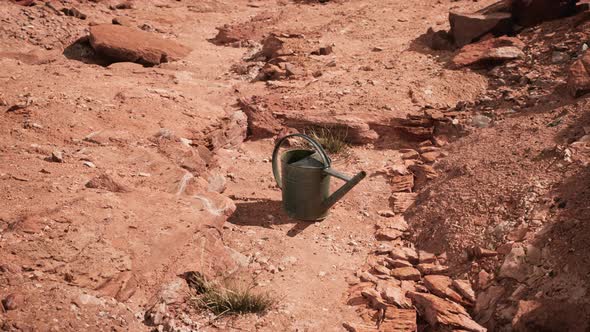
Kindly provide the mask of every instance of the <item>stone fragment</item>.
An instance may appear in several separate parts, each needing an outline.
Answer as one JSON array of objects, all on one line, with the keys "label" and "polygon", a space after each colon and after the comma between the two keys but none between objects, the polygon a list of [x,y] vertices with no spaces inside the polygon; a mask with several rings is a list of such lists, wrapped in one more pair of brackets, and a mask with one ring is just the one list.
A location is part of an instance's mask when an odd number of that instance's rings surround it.
[{"label": "stone fragment", "polygon": [[388,257],[388,258],[385,259],[388,265],[392,268],[410,267],[414,266],[411,263],[406,260],[398,259],[392,259]]},{"label": "stone fragment", "polygon": [[8,295],[3,299],[2,299],[1,303],[5,310],[9,311],[11,310],[15,310],[22,307],[24,304],[24,297],[20,294],[16,293],[12,293]]},{"label": "stone fragment", "polygon": [[577,60],[569,67],[568,71],[567,88],[569,92],[572,97],[579,97],[589,92],[590,92],[590,52],[585,52],[581,58]]},{"label": "stone fragment", "polygon": [[442,298],[446,298],[456,303],[465,304],[465,302],[460,294],[450,288],[453,282],[452,279],[446,276],[438,275],[426,275],[423,280],[424,284],[430,292]]},{"label": "stone fragment", "polygon": [[48,160],[52,162],[63,163],[64,161],[63,152],[56,150],[54,151],[53,151],[51,155],[48,159]]},{"label": "stone fragment", "polygon": [[458,292],[467,300],[472,303],[476,302],[475,293],[472,288],[470,282],[467,280],[453,280],[451,286]]},{"label": "stone fragment", "polygon": [[403,213],[407,210],[414,204],[417,197],[417,193],[393,193],[391,197],[392,206],[393,206],[392,210],[396,213]]},{"label": "stone fragment", "polygon": [[504,288],[501,286],[491,286],[482,292],[479,292],[477,298],[475,307],[474,311],[476,320],[484,324],[490,320],[494,313],[498,301],[505,292]]},{"label": "stone fragment", "polygon": [[416,281],[420,280],[421,276],[420,271],[412,267],[404,267],[400,268],[396,268],[391,270],[391,275],[396,278],[400,280],[412,280]]},{"label": "stone fragment", "polygon": [[378,231],[375,236],[377,240],[382,241],[391,241],[395,240],[399,238],[403,235],[403,232],[398,230],[392,229],[383,229],[379,231]]},{"label": "stone fragment", "polygon": [[448,32],[444,30],[435,31],[431,28],[429,28],[426,34],[427,38],[428,38],[427,42],[429,47],[434,50],[438,50],[451,51],[455,49],[455,45],[454,45],[452,36]]},{"label": "stone fragment", "polygon": [[113,192],[123,193],[128,191],[126,188],[118,183],[107,174],[103,174],[93,178],[84,185],[88,188],[107,190]]},{"label": "stone fragment", "polygon": [[411,308],[411,302],[406,298],[405,293],[400,287],[395,286],[391,285],[387,285],[381,289],[381,295],[385,302],[396,306],[399,308]]},{"label": "stone fragment", "polygon": [[114,62],[134,62],[149,66],[157,65],[161,63],[179,60],[185,57],[191,52],[190,48],[171,40],[162,38],[154,34],[120,25],[106,24],[91,26],[89,40],[91,45],[96,52],[100,55],[108,58]]},{"label": "stone fragment", "polygon": [[471,14],[465,13],[450,12],[449,16],[449,20],[451,28],[450,33],[458,47],[462,47],[475,41],[481,37],[489,33],[493,33],[497,35],[503,35],[509,33],[512,29],[511,15],[508,13],[488,13],[490,14],[476,13]]},{"label": "stone fragment", "polygon": [[453,330],[451,329],[475,332],[484,332],[488,331],[473,320],[462,306],[431,294],[412,292],[407,294],[412,300],[413,303],[417,308],[422,317],[429,323],[434,330],[438,331],[442,331],[446,329]]},{"label": "stone fragment", "polygon": [[511,251],[506,257],[502,265],[498,276],[501,278],[509,278],[514,279],[520,282],[524,282],[527,278],[532,270],[532,266],[527,263],[525,259],[526,254],[524,248],[518,246],[514,246]]},{"label": "stone fragment", "polygon": [[427,252],[423,250],[419,250],[418,252],[419,258],[419,262],[420,264],[427,263],[432,263],[436,262],[436,256],[432,253]]},{"label": "stone fragment", "polygon": [[467,45],[459,50],[452,60],[453,65],[458,67],[471,66],[486,67],[496,65],[511,60],[523,58],[524,54],[522,50],[524,47],[524,43],[515,37],[508,37],[505,36],[486,40],[473,44]]},{"label": "stone fragment", "polygon": [[448,267],[443,265],[430,263],[425,263],[427,264],[418,264],[416,267],[421,273],[425,275],[436,274],[443,274],[447,272],[448,272]]}]

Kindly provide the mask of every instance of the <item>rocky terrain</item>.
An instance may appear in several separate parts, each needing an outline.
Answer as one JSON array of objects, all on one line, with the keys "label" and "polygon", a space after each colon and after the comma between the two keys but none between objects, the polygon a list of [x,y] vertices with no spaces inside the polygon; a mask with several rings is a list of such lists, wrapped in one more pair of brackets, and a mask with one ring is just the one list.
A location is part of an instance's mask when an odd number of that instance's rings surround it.
[{"label": "rocky terrain", "polygon": [[[243,0],[222,1],[12,0],[0,3],[0,213],[0,331],[587,331],[590,327],[589,205],[590,119],[587,112],[590,87],[590,10],[587,1],[515,0],[511,1]],[[318,223],[291,220],[281,208],[281,192],[271,174],[271,155],[278,138],[292,132],[327,132],[348,145],[332,155],[334,169],[353,175],[363,170],[369,175]],[[195,304],[195,274],[210,280],[238,280],[275,299],[272,307],[259,314],[215,314]]]}]

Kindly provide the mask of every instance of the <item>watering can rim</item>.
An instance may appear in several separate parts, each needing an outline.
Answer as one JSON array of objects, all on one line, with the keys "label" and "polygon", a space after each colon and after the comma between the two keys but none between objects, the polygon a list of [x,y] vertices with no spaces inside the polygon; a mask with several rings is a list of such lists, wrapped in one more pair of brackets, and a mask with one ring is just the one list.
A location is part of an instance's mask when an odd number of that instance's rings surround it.
[{"label": "watering can rim", "polygon": [[[272,162],[273,174],[276,182],[278,186],[282,189],[281,178],[279,167],[277,160],[277,156],[281,146],[283,142],[287,139],[291,137],[300,137],[308,141],[312,146],[319,154],[323,162],[324,166],[322,169],[330,168],[331,164],[331,160],[328,156],[323,148],[319,143],[309,136],[304,134],[298,133],[286,135],[277,142],[274,149],[272,158]],[[317,170],[319,168],[313,167]],[[306,151],[312,151],[311,149]]]}]

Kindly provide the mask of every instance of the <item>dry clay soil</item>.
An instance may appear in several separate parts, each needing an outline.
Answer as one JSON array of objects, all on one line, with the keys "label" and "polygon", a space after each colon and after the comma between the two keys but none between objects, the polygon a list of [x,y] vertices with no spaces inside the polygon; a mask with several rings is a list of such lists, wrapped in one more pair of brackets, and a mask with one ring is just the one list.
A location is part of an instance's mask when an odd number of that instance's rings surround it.
[{"label": "dry clay soil", "polygon": [[[417,147],[419,141],[408,141],[389,128],[391,120],[422,113],[423,108],[449,108],[461,101],[475,101],[491,87],[486,72],[450,69],[445,65],[452,53],[428,51],[419,38],[430,27],[448,29],[447,16],[450,9],[476,10],[492,1],[331,1],[324,5],[301,1],[149,1],[138,1],[131,10],[108,10],[109,1],[72,3],[89,17],[85,20],[57,15],[41,5],[27,8],[4,2],[0,6],[0,101],[5,109],[17,104],[26,105],[0,115],[0,295],[17,294],[22,300],[16,309],[0,314],[0,322],[15,329],[62,330],[152,330],[144,322],[144,314],[162,288],[179,280],[181,273],[198,270],[210,275],[237,273],[253,279],[257,290],[270,291],[279,301],[268,314],[210,320],[210,316],[190,310],[185,325],[206,330],[317,331],[343,331],[342,322],[363,323],[356,306],[347,305],[349,282],[381,243],[375,239],[375,225],[387,219],[377,212],[392,209],[388,170],[405,167],[399,149]],[[465,229],[443,216],[448,208],[454,218],[463,215],[486,219],[476,200],[511,207],[526,194],[512,189],[534,187],[536,172],[544,174],[537,197],[556,191],[583,211],[582,198],[571,192],[566,180],[582,187],[587,179],[576,165],[566,169],[551,160],[519,163],[556,143],[571,143],[587,120],[580,112],[583,107],[558,95],[549,95],[558,105],[543,108],[543,114],[519,114],[450,144],[450,158],[442,166],[445,173],[417,201],[434,206],[431,211],[411,210],[418,229],[415,246],[440,254],[447,250],[454,274],[473,278],[482,268],[462,259],[461,251],[470,245],[486,246],[485,227],[497,221],[467,222]],[[334,156],[334,168],[352,175],[363,169],[370,175],[331,210],[329,218],[317,224],[289,219],[281,209],[281,194],[272,177],[270,161],[275,139],[245,139],[245,120],[236,100],[260,95],[272,110],[324,116],[354,116],[369,124],[381,136],[374,144],[352,146],[346,155]],[[114,16],[126,16],[160,34],[194,49],[186,59],[149,68],[121,62],[105,67],[64,57],[63,50],[87,33],[88,22],[110,22]],[[244,41],[257,41],[270,32],[298,34],[296,43],[309,54],[321,46],[334,44],[334,52],[326,56],[308,55],[295,64],[307,69],[308,73],[276,84],[253,82],[233,70],[250,48],[217,45],[209,41],[223,23],[244,27]],[[546,258],[560,272],[566,264],[573,277],[564,281],[567,289],[576,289],[576,299],[584,298],[588,267],[583,238],[589,233],[587,227],[576,233],[566,227],[553,236],[542,233],[558,243]],[[52,151],[63,151],[64,162],[51,162]],[[485,201],[498,189],[505,201]],[[588,212],[569,211],[583,223]],[[559,115],[562,128],[546,127]],[[503,235],[518,227],[514,222],[502,229]],[[99,188],[88,188],[86,183],[95,178]],[[554,68],[552,72],[563,81],[563,72]],[[223,182],[227,188],[219,195],[216,189]],[[478,197],[478,186],[485,187],[484,196]],[[448,189],[451,198],[436,186]]]}]

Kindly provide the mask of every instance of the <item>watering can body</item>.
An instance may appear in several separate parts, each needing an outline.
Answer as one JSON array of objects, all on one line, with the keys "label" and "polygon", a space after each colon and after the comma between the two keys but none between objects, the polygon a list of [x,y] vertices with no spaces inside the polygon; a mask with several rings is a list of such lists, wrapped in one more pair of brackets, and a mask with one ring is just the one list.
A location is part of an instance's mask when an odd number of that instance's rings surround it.
[{"label": "watering can body", "polygon": [[[330,167],[331,161],[319,143],[304,134],[293,134],[285,137],[278,142],[273,153],[273,172],[278,185],[282,190],[282,198],[283,208],[290,217],[301,220],[316,221],[326,218],[331,207],[366,176],[366,172],[359,172],[354,178],[338,172]],[[281,155],[280,162],[281,167],[279,172],[278,161],[278,152],[283,140],[294,136],[301,137],[309,141],[316,151],[308,150],[293,150],[287,151]],[[330,195],[330,177],[336,177],[347,182],[343,186]]]}]

